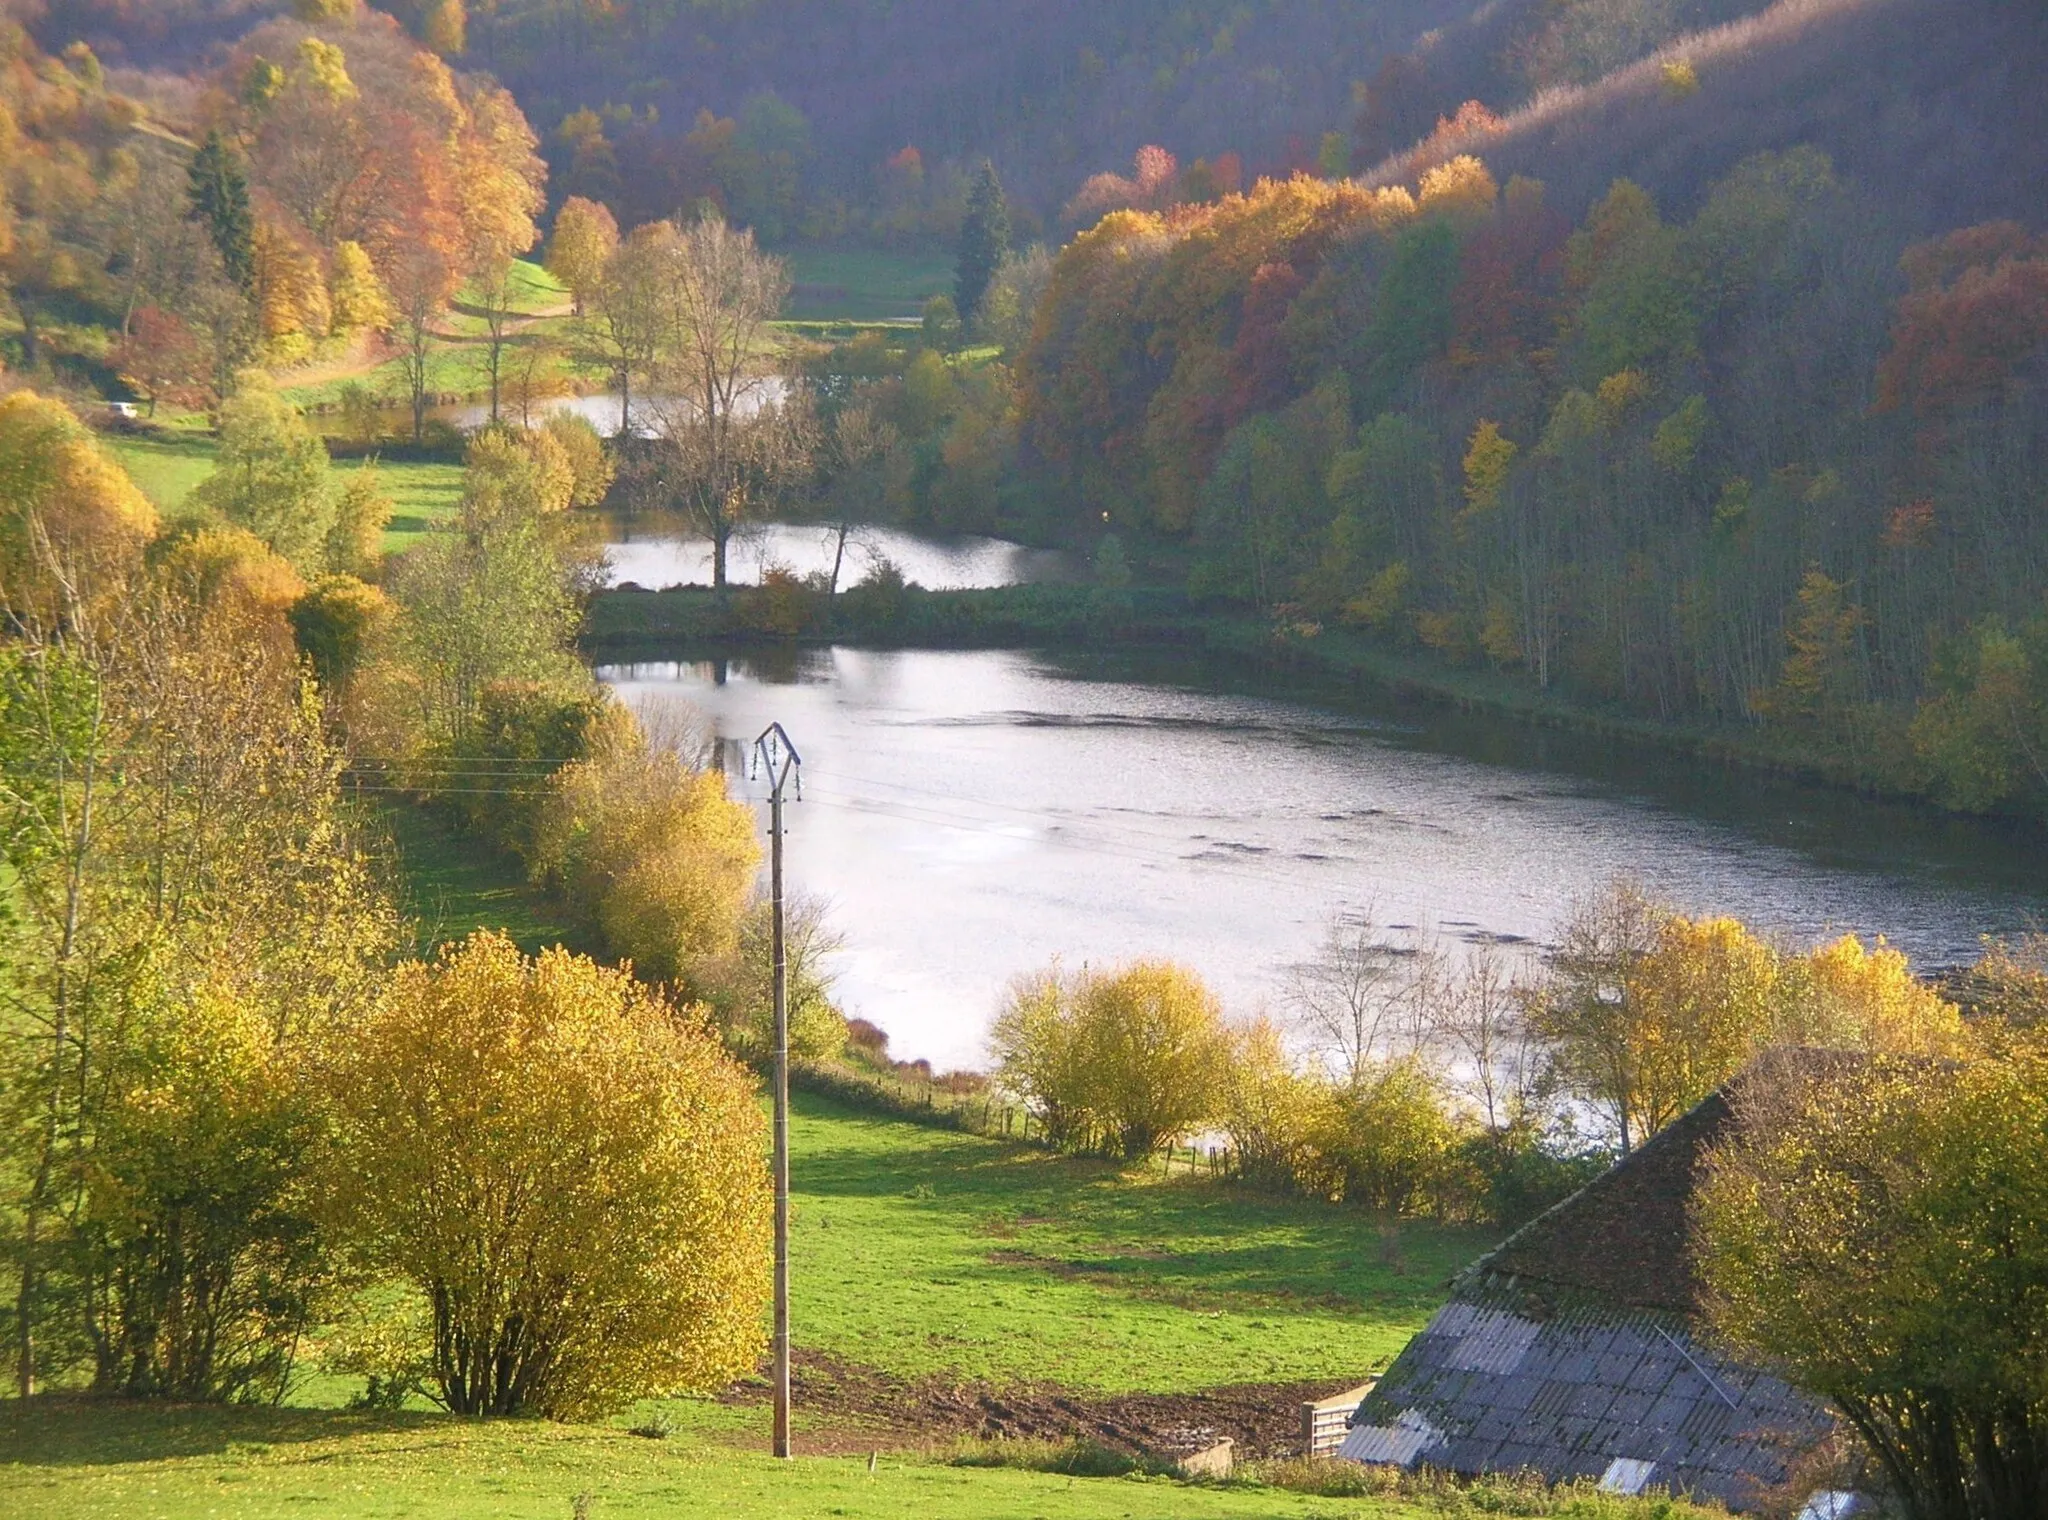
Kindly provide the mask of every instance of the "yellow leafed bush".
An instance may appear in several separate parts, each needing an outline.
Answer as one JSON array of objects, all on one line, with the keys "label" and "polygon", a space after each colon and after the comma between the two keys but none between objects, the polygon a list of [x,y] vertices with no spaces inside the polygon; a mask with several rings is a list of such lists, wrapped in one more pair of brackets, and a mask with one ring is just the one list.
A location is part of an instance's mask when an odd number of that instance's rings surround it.
[{"label": "yellow leafed bush", "polygon": [[749,1074],[725,1055],[697,1010],[677,1011],[628,975],[558,949],[529,960],[499,935],[478,934],[432,963],[401,966],[380,1008],[349,1040],[336,1076],[340,1147],[331,1208],[370,1263],[414,1285],[434,1307],[433,1381],[450,1409],[467,1413],[589,1417],[643,1396],[716,1386],[754,1369],[762,1345],[768,1280],[769,1194],[763,1121]]}]

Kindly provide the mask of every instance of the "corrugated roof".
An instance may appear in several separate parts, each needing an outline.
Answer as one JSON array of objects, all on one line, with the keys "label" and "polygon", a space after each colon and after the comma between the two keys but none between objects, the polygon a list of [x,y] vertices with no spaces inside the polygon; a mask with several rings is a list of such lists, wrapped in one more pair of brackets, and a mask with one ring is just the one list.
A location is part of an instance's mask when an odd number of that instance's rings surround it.
[{"label": "corrugated roof", "polygon": [[1506,1294],[1491,1303],[1454,1299],[1408,1346],[1360,1408],[1338,1455],[1363,1462],[1442,1467],[1465,1473],[1536,1470],[1553,1481],[1604,1477],[1618,1461],[1652,1466],[1648,1483],[1742,1507],[1785,1477],[1791,1459],[1825,1435],[1833,1421],[1822,1407],[1768,1374],[1728,1361],[1695,1340],[1682,1320],[1652,1312],[1579,1308],[1534,1319],[1514,1311]]},{"label": "corrugated roof", "polygon": [[[1688,1244],[1690,1203],[1701,1159],[1736,1119],[1725,1088],[1467,1269],[1453,1284],[1453,1297],[1403,1351],[1358,1411],[1338,1455],[1367,1462],[1439,1467],[1467,1474],[1532,1470],[1553,1481],[1581,1478],[1659,1486],[1745,1508],[1787,1476],[1791,1462],[1823,1437],[1835,1423],[1828,1408],[1767,1373],[1726,1359],[1692,1334],[1699,1293]],[[1813,1066],[1841,1058],[1799,1052],[1779,1059]]]}]

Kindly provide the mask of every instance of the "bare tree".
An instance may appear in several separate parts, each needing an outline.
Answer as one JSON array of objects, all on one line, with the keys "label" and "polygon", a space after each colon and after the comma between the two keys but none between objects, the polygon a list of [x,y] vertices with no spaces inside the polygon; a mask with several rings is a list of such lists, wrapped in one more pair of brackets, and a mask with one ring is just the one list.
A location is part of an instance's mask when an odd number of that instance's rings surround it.
[{"label": "bare tree", "polygon": [[397,334],[400,344],[400,364],[408,386],[415,446],[423,441],[430,361],[435,338],[434,325],[443,312],[453,276],[446,259],[424,242],[409,246],[397,261],[391,281],[391,294],[399,315]]},{"label": "bare tree", "polygon": [[729,542],[740,525],[756,517],[801,480],[811,458],[815,431],[809,405],[783,382],[784,358],[770,328],[790,289],[785,264],[759,250],[750,231],[736,231],[713,212],[664,242],[659,259],[657,323],[649,407],[658,421],[656,486],[713,544],[713,587],[726,587]]},{"label": "bare tree", "polygon": [[836,595],[849,542],[856,541],[860,528],[878,515],[880,490],[879,467],[896,448],[900,437],[895,426],[878,417],[870,404],[860,400],[846,406],[834,417],[829,438],[829,460],[834,476],[832,487],[832,511],[828,526],[834,550],[827,595]]},{"label": "bare tree", "polygon": [[481,366],[489,387],[489,420],[494,425],[500,421],[500,400],[507,347],[512,337],[512,279],[513,261],[510,255],[493,249],[476,270],[471,287],[478,314],[484,325],[484,339],[481,349]]},{"label": "bare tree", "polygon": [[672,222],[654,222],[634,229],[608,257],[602,275],[593,287],[580,328],[585,354],[606,367],[620,396],[619,439],[631,435],[631,401],[635,376],[645,372],[654,357],[659,329],[659,277],[679,234]]},{"label": "bare tree", "polygon": [[1529,1118],[1544,1071],[1543,1050],[1524,1013],[1529,991],[1517,981],[1507,960],[1494,945],[1483,945],[1470,954],[1458,975],[1433,974],[1423,1000],[1432,1040],[1448,1058],[1451,1082],[1479,1111],[1489,1132],[1500,1134]]},{"label": "bare tree", "polygon": [[1419,952],[1388,943],[1370,905],[1356,916],[1335,915],[1329,922],[1320,952],[1314,960],[1292,969],[1284,994],[1299,1027],[1345,1082],[1360,1081],[1376,1064],[1392,1056],[1409,1053],[1424,1042],[1417,979],[1411,966]]}]

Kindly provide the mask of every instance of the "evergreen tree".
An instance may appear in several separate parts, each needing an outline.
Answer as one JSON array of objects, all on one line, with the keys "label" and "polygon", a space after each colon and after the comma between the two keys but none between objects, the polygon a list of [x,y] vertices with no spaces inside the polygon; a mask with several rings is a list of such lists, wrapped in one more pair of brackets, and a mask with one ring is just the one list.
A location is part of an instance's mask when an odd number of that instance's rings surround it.
[{"label": "evergreen tree", "polygon": [[985,159],[969,198],[961,232],[956,270],[956,306],[964,325],[974,326],[982,300],[1009,246],[1010,225],[1005,197],[992,163]]},{"label": "evergreen tree", "polygon": [[188,194],[192,217],[204,225],[220,254],[227,278],[244,293],[253,289],[255,272],[254,221],[246,175],[237,155],[217,131],[210,131],[188,169]]}]

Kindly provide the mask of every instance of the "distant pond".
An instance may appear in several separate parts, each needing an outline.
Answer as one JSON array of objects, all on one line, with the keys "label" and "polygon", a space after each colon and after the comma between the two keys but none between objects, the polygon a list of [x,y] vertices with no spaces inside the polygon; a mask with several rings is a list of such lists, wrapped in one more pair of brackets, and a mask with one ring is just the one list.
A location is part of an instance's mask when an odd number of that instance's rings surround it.
[{"label": "distant pond", "polygon": [[877,651],[835,647],[746,660],[683,659],[601,667],[599,675],[636,706],[695,708],[720,738],[743,745],[773,719],[785,724],[804,754],[804,802],[790,813],[789,881],[830,898],[848,946],[838,961],[843,1005],[887,1029],[899,1054],[948,1063],[980,1062],[986,1029],[1009,978],[1061,956],[1069,966],[1162,954],[1198,967],[1239,1014],[1276,1001],[1290,967],[1312,955],[1330,913],[1370,908],[1396,934],[1535,950],[1576,898],[1625,873],[1685,909],[1731,913],[1797,942],[1848,931],[1887,935],[1927,967],[1971,959],[1980,934],[2020,930],[2048,919],[2048,836],[2016,825],[1961,819],[1444,708],[1347,696],[1326,705],[1275,694],[1269,679],[1166,651],[1054,657],[1018,651]]},{"label": "distant pond", "polygon": [[[882,558],[894,563],[907,580],[934,590],[975,589],[1071,579],[1075,563],[1070,555],[987,537],[919,535],[888,527],[862,526],[849,537],[840,577],[841,590],[858,582]],[[608,517],[607,548],[612,585],[634,584],[649,589],[711,583],[711,542],[673,517],[643,513]],[[728,577],[736,585],[757,585],[766,567],[779,566],[801,575],[830,571],[836,546],[836,531],[819,525],[773,523],[750,526],[729,544]]]}]

